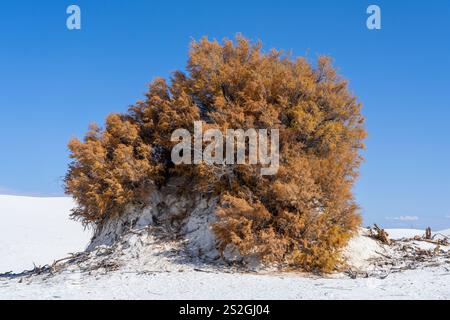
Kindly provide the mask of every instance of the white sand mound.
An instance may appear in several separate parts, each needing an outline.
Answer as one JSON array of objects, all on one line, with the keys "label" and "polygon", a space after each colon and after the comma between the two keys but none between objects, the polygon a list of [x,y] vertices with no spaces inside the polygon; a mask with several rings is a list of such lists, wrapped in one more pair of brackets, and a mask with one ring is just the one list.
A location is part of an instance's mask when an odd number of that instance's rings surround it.
[{"label": "white sand mound", "polygon": [[344,248],[342,255],[346,263],[350,269],[361,272],[366,271],[372,268],[374,263],[385,255],[391,254],[389,247],[370,237],[368,229],[361,228],[356,236],[351,239],[348,244],[346,248]]},{"label": "white sand mound", "polygon": [[385,231],[389,234],[389,238],[391,239],[398,240],[404,238],[412,238],[416,236],[422,236],[426,233],[425,232],[424,230],[412,229],[386,229]]},{"label": "white sand mound", "polygon": [[136,208],[132,207],[128,208],[124,214],[119,217],[111,219],[103,223],[96,231],[91,242],[88,247],[88,251],[92,251],[99,246],[112,246],[131,231],[138,232],[143,229],[156,227],[162,229],[171,237],[181,239],[184,241],[186,249],[192,256],[197,257],[210,261],[214,261],[219,259],[220,255],[217,249],[216,239],[211,228],[212,224],[215,220],[215,211],[217,199],[213,198],[203,198],[200,196],[186,197],[179,195],[175,195],[165,190],[161,192],[157,191],[153,192],[148,204],[143,208]]},{"label": "white sand mound", "polygon": [[200,194],[180,194],[179,189],[180,180],[172,179],[167,186],[159,190],[155,190],[151,195],[146,206],[138,208],[130,207],[119,217],[110,219],[97,228],[88,249],[90,251],[101,245],[111,246],[119,239],[130,230],[139,230],[149,227],[160,227],[175,237],[184,241],[186,249],[193,257],[197,257],[209,262],[216,262],[220,260],[227,262],[239,262],[256,267],[257,264],[252,257],[244,258],[230,245],[225,249],[223,254],[219,254],[216,236],[212,230],[212,226],[216,219],[217,197],[207,197]]},{"label": "white sand mound", "polygon": [[398,230],[392,229],[386,231],[395,236],[390,238],[391,242],[390,245],[383,244],[379,241],[372,238],[368,237],[370,233],[368,229],[361,229],[358,235],[349,241],[348,245],[343,252],[343,257],[349,268],[348,272],[352,277],[363,276],[384,278],[393,273],[402,272],[408,270],[420,269],[441,266],[449,265],[450,241],[449,237],[445,236],[445,231],[432,233],[431,239],[426,239],[422,230]]}]

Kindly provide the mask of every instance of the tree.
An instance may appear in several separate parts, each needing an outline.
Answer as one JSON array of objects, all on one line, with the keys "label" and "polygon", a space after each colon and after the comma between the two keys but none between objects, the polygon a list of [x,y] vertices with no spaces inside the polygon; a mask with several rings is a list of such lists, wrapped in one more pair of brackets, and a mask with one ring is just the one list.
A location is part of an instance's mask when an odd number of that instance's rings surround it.
[{"label": "tree", "polygon": [[[83,142],[74,139],[69,145],[73,159],[65,180],[67,193],[74,196],[79,205],[72,215],[87,224],[98,224],[114,215],[123,214],[125,206],[145,202],[146,195],[154,188],[164,186],[169,177],[189,177],[189,190],[195,189],[220,199],[217,211],[218,221],[213,227],[222,250],[231,244],[243,254],[256,256],[265,262],[277,262],[307,270],[332,271],[338,264],[340,250],[360,224],[360,217],[351,190],[358,173],[365,135],[361,105],[348,89],[347,81],[338,76],[328,57],[319,57],[315,68],[304,58],[293,59],[279,51],[263,52],[261,43],[254,44],[240,35],[235,42],[225,39],[222,44],[205,38],[191,44],[187,72],[175,72],[168,83],[160,78],[153,81],[144,101],[137,102],[125,115],[109,115],[104,131],[93,126]],[[260,165],[174,165],[170,158],[174,143],[170,138],[173,131],[180,128],[192,130],[194,121],[202,121],[205,127],[221,129],[278,129],[280,134],[280,168],[277,174],[270,176],[260,176]]]}]

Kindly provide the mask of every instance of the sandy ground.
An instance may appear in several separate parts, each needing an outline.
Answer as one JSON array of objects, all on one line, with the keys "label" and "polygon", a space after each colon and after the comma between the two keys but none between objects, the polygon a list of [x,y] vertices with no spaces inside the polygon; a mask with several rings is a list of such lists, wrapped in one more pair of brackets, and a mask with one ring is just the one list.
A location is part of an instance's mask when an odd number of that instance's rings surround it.
[{"label": "sandy ground", "polygon": [[90,239],[90,232],[83,229],[80,223],[73,221],[69,219],[70,211],[74,206],[72,198],[40,198],[9,196],[0,196],[0,272],[12,271],[17,272],[33,268],[33,264],[42,265],[50,262],[71,252],[83,251]]},{"label": "sandy ground", "polygon": [[[354,280],[346,274],[336,274],[327,278],[298,273],[252,272],[243,273],[236,270],[205,265],[186,260],[172,243],[161,243],[149,236],[131,234],[115,250],[113,254],[104,254],[110,249],[102,248],[65,267],[53,275],[46,273],[34,276],[0,278],[0,299],[231,299],[443,299],[450,299],[450,261],[431,266],[401,272],[392,272],[382,279],[378,277],[358,277]],[[32,266],[32,261],[51,264],[55,259],[63,257],[70,252],[83,251],[90,235],[76,224],[68,223],[68,213],[73,204],[70,199],[40,199],[0,196],[0,212],[3,221],[9,221],[8,227],[2,224],[0,231],[0,266],[3,271],[20,271]],[[361,234],[352,240],[346,253],[348,258],[355,266],[366,267],[365,262],[390,249],[383,248],[372,239]],[[395,230],[387,230],[396,238],[409,237],[423,234],[421,230]],[[425,249],[433,249],[434,244],[420,244]],[[143,238],[145,243],[140,247],[132,244],[142,243]],[[120,267],[109,262],[123,263]]]},{"label": "sandy ground", "polygon": [[441,267],[424,270],[415,270],[394,274],[385,279],[367,278],[352,279],[342,276],[328,279],[291,274],[275,274],[271,275],[212,273],[191,271],[181,272],[167,272],[151,274],[131,274],[116,272],[104,275],[91,276],[74,273],[60,275],[45,281],[33,281],[23,280],[21,284],[16,281],[0,281],[0,299],[227,299],[378,299],[450,299],[450,271]]}]

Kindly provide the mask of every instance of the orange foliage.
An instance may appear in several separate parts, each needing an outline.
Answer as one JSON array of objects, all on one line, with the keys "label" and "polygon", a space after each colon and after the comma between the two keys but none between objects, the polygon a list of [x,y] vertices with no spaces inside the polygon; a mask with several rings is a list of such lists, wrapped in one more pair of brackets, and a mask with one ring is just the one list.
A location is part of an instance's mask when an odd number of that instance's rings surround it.
[{"label": "orange foliage", "polygon": [[[308,270],[332,271],[338,263],[339,251],[361,222],[351,191],[361,160],[360,153],[365,135],[361,106],[348,90],[347,82],[337,75],[328,57],[320,57],[315,68],[304,58],[293,59],[276,50],[264,54],[259,43],[254,44],[239,35],[235,42],[226,39],[222,44],[205,38],[191,45],[187,73],[175,72],[169,83],[162,79],[156,79],[151,85],[145,101],[138,102],[124,115],[110,115],[103,131],[93,127],[83,143],[75,139],[69,144],[73,160],[66,178],[67,193],[74,196],[80,205],[73,214],[84,222],[97,224],[114,214],[121,214],[127,204],[145,203],[145,197],[153,188],[165,185],[168,177],[190,176],[188,190],[199,190],[221,199],[217,212],[219,220],[213,227],[218,237],[221,250],[232,244],[244,255],[254,255],[267,262],[278,262]],[[260,176],[260,165],[226,165],[174,166],[170,159],[171,147],[170,136],[175,129],[184,128],[191,131],[195,120],[203,121],[208,128],[229,129],[278,129],[280,133],[280,170],[274,176]]]}]

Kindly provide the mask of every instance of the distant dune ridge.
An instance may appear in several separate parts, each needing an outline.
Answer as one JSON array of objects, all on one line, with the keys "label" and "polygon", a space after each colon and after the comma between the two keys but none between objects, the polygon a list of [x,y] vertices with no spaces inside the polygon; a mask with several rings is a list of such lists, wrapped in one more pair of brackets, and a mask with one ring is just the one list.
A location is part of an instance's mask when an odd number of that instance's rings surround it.
[{"label": "distant dune ridge", "polygon": [[82,251],[88,243],[90,238],[90,230],[83,230],[82,225],[69,219],[70,211],[75,205],[72,199],[67,197],[45,198],[0,195],[0,215],[1,219],[0,228],[0,272],[12,271],[17,272],[33,268],[33,263],[40,265],[50,263],[55,259],[65,256],[70,252]]}]

